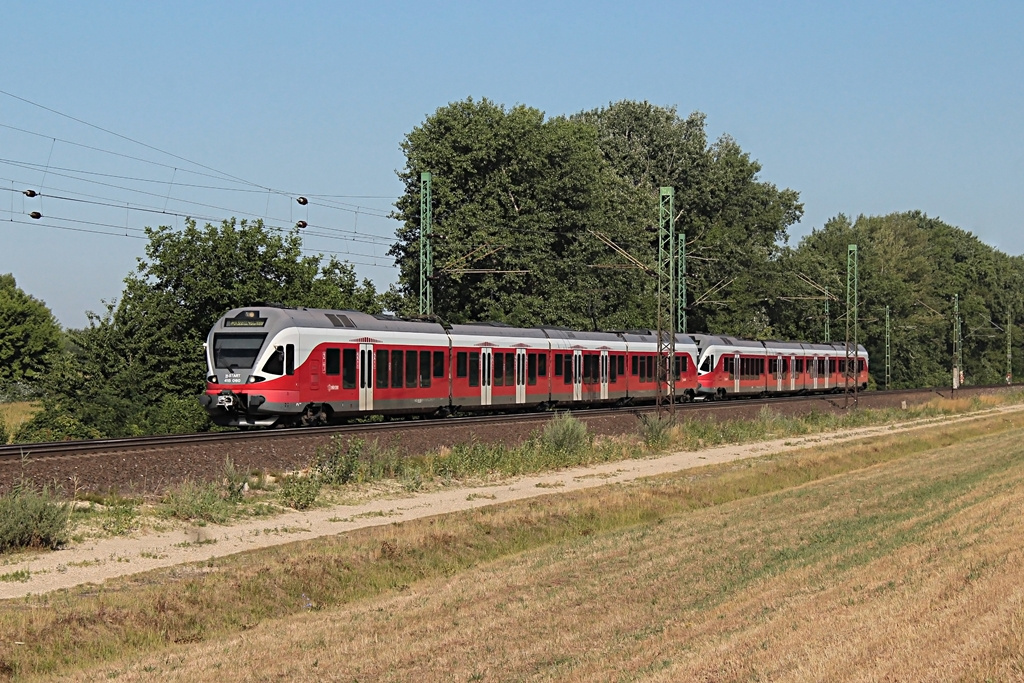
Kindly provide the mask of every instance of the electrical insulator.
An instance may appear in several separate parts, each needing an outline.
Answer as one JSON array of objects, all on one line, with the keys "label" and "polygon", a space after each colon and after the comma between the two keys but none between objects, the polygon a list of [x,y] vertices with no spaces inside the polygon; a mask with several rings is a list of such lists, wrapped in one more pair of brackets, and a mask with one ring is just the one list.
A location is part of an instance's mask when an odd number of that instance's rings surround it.
[{"label": "electrical insulator", "polygon": [[303,205],[307,205],[308,201],[306,197],[302,196],[301,196],[296,199],[298,204]]},{"label": "electrical insulator", "polygon": [[43,216],[42,215],[39,211],[34,211],[29,214],[31,218],[35,219],[39,219]]},{"label": "electrical insulator", "polygon": [[296,223],[296,227],[300,229],[304,229],[308,225],[306,221],[301,220]]},{"label": "electrical insulator", "polygon": [[30,198],[32,198],[38,196],[38,194],[35,190],[29,189],[23,191],[23,194]]}]

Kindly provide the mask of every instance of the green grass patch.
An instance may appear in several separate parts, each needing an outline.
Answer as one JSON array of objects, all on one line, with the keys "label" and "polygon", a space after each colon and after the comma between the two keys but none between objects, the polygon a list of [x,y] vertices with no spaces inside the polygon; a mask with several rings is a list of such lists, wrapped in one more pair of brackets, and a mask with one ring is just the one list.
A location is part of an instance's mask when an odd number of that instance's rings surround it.
[{"label": "green grass patch", "polygon": [[31,577],[30,571],[26,569],[21,569],[13,572],[0,574],[0,582],[27,582]]}]

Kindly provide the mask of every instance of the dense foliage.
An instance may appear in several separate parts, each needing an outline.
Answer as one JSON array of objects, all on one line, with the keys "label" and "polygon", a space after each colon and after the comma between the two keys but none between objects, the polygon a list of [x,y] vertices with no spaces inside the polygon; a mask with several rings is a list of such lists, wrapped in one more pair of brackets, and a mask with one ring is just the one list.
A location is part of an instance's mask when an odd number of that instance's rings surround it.
[{"label": "dense foliage", "polygon": [[41,379],[47,371],[51,354],[59,348],[61,343],[61,330],[51,312],[43,302],[27,294],[17,286],[15,278],[10,274],[1,274],[0,279],[0,397],[11,394],[16,398],[22,394],[31,392],[31,387]]},{"label": "dense foliage", "polygon": [[[794,277],[801,272],[839,297],[831,306],[833,340],[846,338],[845,306],[847,245],[858,244],[859,284],[859,338],[872,356],[872,375],[879,387],[885,383],[885,307],[889,305],[891,330],[892,387],[949,385],[953,351],[953,298],[959,294],[965,380],[972,384],[989,384],[1003,382],[1006,370],[1006,330],[1008,313],[1013,316],[1013,328],[1019,330],[1024,318],[1021,314],[1021,294],[1024,283],[1024,259],[1001,253],[967,232],[916,211],[877,217],[860,217],[853,221],[840,214],[802,240],[797,248],[788,250],[779,265],[787,276],[777,297],[814,296],[820,294]],[[780,337],[823,340],[824,302],[812,299],[787,300],[776,298],[770,314]],[[1014,375],[1020,377],[1023,359],[1016,359]]]},{"label": "dense foliage", "polygon": [[392,251],[400,270],[397,307],[406,313],[415,311],[419,289],[420,173],[433,173],[435,308],[440,317],[453,321],[490,319],[525,325],[557,324],[581,328],[635,328],[654,325],[656,281],[638,270],[624,269],[629,264],[597,238],[599,232],[652,267],[657,246],[657,205],[660,185],[677,187],[678,228],[686,230],[694,291],[735,278],[725,305],[695,309],[696,326],[729,325],[754,336],[766,326],[764,307],[753,284],[767,278],[789,225],[799,219],[802,209],[796,193],[756,179],[761,167],[726,136],[709,146],[700,113],[681,120],[674,110],[625,101],[574,116],[547,118],[538,110],[521,105],[508,110],[487,100],[467,100],[440,108],[405,138],[406,166],[399,174],[406,191],[396,204],[402,224]]}]

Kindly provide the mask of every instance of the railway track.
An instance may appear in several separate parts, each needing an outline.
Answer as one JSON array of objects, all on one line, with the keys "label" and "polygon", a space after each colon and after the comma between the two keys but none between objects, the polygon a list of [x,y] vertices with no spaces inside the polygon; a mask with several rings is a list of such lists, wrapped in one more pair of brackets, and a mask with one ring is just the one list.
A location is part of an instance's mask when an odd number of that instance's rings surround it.
[{"label": "railway track", "polygon": [[[450,418],[401,420],[310,428],[228,432],[12,445],[0,447],[0,490],[6,490],[18,477],[93,490],[154,491],[183,478],[207,479],[221,475],[226,457],[240,466],[267,471],[282,471],[305,466],[315,452],[337,434],[350,439],[374,440],[403,452],[424,452],[466,441],[519,442],[551,417],[550,411]],[[814,410],[841,411],[854,404],[854,395],[832,394],[824,395],[700,402],[676,405],[679,416],[752,419],[765,404],[790,415]],[[578,410],[573,413],[598,434],[620,434],[635,430],[637,415],[657,410],[652,406]],[[867,407],[899,407],[903,401],[916,404],[935,396],[950,397],[949,389],[922,389],[863,392],[857,396],[858,404]],[[1003,385],[990,387],[970,387],[956,391],[958,398],[1008,389]]]}]

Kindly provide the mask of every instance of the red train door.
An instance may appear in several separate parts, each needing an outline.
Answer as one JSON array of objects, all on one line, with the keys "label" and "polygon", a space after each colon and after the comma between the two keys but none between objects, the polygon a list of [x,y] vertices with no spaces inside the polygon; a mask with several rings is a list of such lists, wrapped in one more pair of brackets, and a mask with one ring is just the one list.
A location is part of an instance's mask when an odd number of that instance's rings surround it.
[{"label": "red train door", "polygon": [[572,380],[573,378],[573,401],[582,401],[582,352],[577,348],[573,353]]},{"label": "red train door", "polygon": [[373,411],[373,345],[362,343],[359,347],[359,409],[362,411]]},{"label": "red train door", "polygon": [[516,358],[515,369],[515,381],[516,403],[521,404],[526,402],[526,350],[522,348],[517,348],[515,358]]},{"label": "red train door", "polygon": [[492,391],[491,393],[492,367],[492,348],[485,347],[481,349],[481,379],[480,383],[481,393],[481,405],[487,406],[491,405]]},{"label": "red train door", "polygon": [[599,371],[600,377],[600,398],[603,400],[607,400],[609,396],[609,373],[608,369],[609,357],[609,352],[603,349],[600,353]]}]

